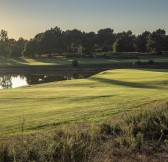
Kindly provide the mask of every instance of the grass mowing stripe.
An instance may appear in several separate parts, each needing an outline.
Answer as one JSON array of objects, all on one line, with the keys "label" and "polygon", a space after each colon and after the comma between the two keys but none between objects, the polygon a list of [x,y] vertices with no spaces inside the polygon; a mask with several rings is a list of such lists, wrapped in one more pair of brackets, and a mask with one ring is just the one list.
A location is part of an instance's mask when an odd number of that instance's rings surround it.
[{"label": "grass mowing stripe", "polygon": [[[66,81],[55,82],[27,87],[5,90],[0,90],[0,126],[1,130],[0,135],[6,134],[9,135],[15,133],[21,133],[19,126],[19,118],[23,116],[25,119],[25,128],[27,133],[33,131],[47,130],[59,124],[79,122],[99,122],[108,119],[109,115],[115,115],[127,111],[132,111],[136,105],[140,105],[149,102],[168,98],[168,94],[167,92],[168,86],[167,82],[168,78],[168,70],[152,70],[144,69],[146,70],[136,69],[133,70],[129,69],[122,69],[118,70],[111,70],[103,72],[86,79]],[[44,128],[43,125],[47,125]]]}]

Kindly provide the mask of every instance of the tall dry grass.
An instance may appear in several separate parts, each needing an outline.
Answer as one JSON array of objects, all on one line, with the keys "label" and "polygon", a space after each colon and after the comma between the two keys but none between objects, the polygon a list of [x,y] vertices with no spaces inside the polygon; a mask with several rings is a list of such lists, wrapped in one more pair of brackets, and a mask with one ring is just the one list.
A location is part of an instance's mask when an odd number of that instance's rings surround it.
[{"label": "tall dry grass", "polygon": [[155,102],[146,106],[140,111],[133,114],[129,114],[125,115],[122,121],[118,123],[113,125],[107,122],[100,125],[98,125],[94,128],[91,127],[84,131],[81,126],[76,129],[72,129],[66,130],[61,128],[54,131],[39,134],[31,135],[25,135],[23,134],[16,137],[12,137],[11,139],[1,140],[0,143],[0,162],[61,162],[86,162],[90,161],[101,162],[108,161],[106,162],[115,161],[168,161],[167,152],[168,154],[168,102]]}]

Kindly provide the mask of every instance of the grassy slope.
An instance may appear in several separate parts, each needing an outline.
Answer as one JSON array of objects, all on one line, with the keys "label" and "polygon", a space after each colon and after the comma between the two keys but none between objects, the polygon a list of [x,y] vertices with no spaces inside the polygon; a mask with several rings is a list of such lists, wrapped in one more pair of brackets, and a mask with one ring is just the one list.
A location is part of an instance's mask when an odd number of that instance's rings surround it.
[{"label": "grassy slope", "polygon": [[16,133],[21,132],[19,122],[21,117],[25,119],[25,127],[28,132],[52,128],[56,125],[61,124],[77,122],[86,122],[101,121],[119,113],[130,110],[137,107],[142,104],[150,102],[150,101],[168,98],[168,70],[112,70],[103,72],[87,79],[76,80],[57,82],[52,83],[19,88],[18,89],[0,90],[0,131],[1,129],[0,135]]},{"label": "grassy slope", "polygon": [[[72,64],[72,60],[74,59],[63,58],[51,59],[44,58],[40,58],[34,59],[36,58],[30,59],[25,59],[27,58],[23,59],[22,58],[18,59],[11,59],[5,62],[4,61],[0,61],[0,66],[9,65],[9,66],[13,66],[24,65],[22,66],[29,65],[67,65]],[[99,59],[78,59],[80,62],[80,64],[95,64],[108,63],[115,62],[115,60]]]},{"label": "grassy slope", "polygon": [[[6,61],[2,60],[0,60],[0,66],[7,66],[5,65],[13,66],[24,65],[22,66],[29,65],[64,65],[71,64],[73,59],[63,58],[52,59],[42,58],[35,58],[31,59],[17,58],[15,59],[13,58]],[[96,64],[115,63],[130,62],[137,61],[137,59],[84,59],[80,58],[78,59],[81,65],[82,64]],[[156,62],[168,62],[168,59],[166,58],[161,58],[157,57],[159,58],[154,58],[151,60],[154,60]],[[148,58],[144,59],[141,59],[141,61],[146,61],[150,60],[152,58]]]}]

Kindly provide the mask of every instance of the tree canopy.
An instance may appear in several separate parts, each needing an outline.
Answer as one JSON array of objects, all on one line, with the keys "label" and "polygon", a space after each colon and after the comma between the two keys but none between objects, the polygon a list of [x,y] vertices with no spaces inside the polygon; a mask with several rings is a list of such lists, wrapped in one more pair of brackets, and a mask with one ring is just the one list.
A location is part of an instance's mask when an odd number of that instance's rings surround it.
[{"label": "tree canopy", "polygon": [[67,56],[71,54],[77,54],[91,56],[95,53],[102,52],[112,52],[110,51],[117,52],[154,52],[158,53],[162,51],[168,51],[168,37],[164,29],[158,29],[152,32],[146,31],[138,35],[134,35],[130,30],[126,32],[124,31],[119,33],[115,33],[113,29],[110,28],[100,29],[97,33],[93,32],[84,32],[77,29],[63,31],[59,27],[55,27],[48,30],[42,33],[38,33],[36,36],[28,41],[23,38],[19,38],[18,40],[8,38],[8,34],[6,30],[1,30],[0,35],[0,57],[18,57],[23,56],[30,57],[55,54],[60,55],[65,55]]},{"label": "tree canopy", "polygon": [[7,58],[11,56],[11,47],[9,42],[8,35],[7,31],[3,30],[1,30],[0,33],[0,57],[3,58]]}]

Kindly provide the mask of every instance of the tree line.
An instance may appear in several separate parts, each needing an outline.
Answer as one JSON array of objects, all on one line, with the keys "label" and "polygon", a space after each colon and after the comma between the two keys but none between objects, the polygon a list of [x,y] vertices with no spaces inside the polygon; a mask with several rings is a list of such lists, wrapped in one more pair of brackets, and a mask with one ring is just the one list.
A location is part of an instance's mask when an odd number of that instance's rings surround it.
[{"label": "tree line", "polygon": [[26,44],[28,41],[22,38],[20,38],[17,40],[13,39],[9,39],[8,36],[8,35],[7,31],[3,30],[1,30],[0,33],[0,58],[8,58],[12,56],[13,57],[19,57],[23,56],[23,51],[26,45]]},{"label": "tree line", "polygon": [[37,34],[33,39],[27,40],[20,38],[17,40],[13,39],[9,39],[8,36],[7,31],[1,29],[0,36],[0,57],[22,57],[20,56],[31,57],[55,54],[67,56],[71,54],[78,54],[91,56],[96,53],[103,52],[151,52],[160,53],[163,51],[168,51],[168,37],[164,29],[158,29],[152,32],[146,31],[136,36],[130,31],[125,32],[125,31],[119,33],[115,33],[113,29],[110,28],[100,29],[97,33],[93,32],[83,32],[77,29],[63,31],[59,27],[55,27],[42,33]]}]

